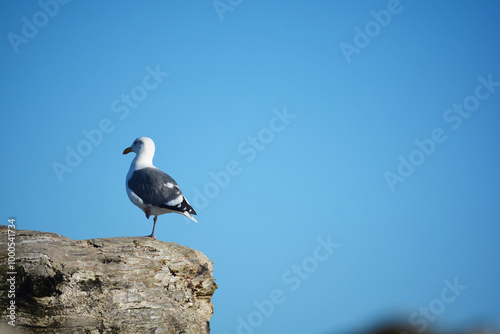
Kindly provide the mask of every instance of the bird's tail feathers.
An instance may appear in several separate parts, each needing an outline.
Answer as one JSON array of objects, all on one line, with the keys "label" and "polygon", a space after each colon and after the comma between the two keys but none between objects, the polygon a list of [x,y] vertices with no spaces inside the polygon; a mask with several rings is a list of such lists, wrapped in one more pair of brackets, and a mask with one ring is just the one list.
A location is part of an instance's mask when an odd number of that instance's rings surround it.
[{"label": "bird's tail feathers", "polygon": [[189,213],[190,212],[185,211],[183,212],[182,212],[185,216],[197,223],[199,222]]}]

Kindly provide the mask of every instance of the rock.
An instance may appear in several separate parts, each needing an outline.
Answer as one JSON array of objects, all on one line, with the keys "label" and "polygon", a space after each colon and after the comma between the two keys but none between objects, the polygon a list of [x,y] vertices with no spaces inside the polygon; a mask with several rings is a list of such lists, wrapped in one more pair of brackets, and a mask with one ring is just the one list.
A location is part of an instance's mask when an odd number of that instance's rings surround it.
[{"label": "rock", "polygon": [[[148,237],[126,237],[80,240],[73,240],[57,234],[26,230],[16,230],[16,329],[21,333],[176,333],[210,333],[209,321],[213,313],[211,298],[217,286],[212,276],[213,264],[205,255],[198,251],[178,244],[154,240]],[[7,277],[7,248],[4,243],[7,238],[7,226],[0,226],[0,237],[3,246],[0,252],[2,277]],[[9,305],[10,300],[7,295],[6,279],[2,279],[0,300],[1,306]],[[2,323],[7,315],[6,308],[2,307]]]}]

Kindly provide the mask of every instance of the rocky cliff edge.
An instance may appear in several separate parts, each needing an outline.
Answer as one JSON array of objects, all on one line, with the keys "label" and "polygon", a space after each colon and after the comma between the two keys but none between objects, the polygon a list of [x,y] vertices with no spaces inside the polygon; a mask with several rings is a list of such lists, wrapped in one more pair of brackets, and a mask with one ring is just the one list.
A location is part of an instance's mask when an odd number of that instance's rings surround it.
[{"label": "rocky cliff edge", "polygon": [[[58,234],[26,230],[16,230],[15,284],[16,288],[15,298],[9,298],[7,280],[2,278],[0,301],[3,307],[15,299],[15,327],[19,333],[187,333],[210,333],[209,321],[213,313],[211,298],[217,286],[212,275],[213,263],[199,251],[173,243],[159,241],[146,237],[124,237],[82,240],[73,240]],[[0,239],[2,246],[0,254],[2,277],[8,277],[7,226],[0,226]],[[2,322],[8,319],[8,310],[2,307]]]}]

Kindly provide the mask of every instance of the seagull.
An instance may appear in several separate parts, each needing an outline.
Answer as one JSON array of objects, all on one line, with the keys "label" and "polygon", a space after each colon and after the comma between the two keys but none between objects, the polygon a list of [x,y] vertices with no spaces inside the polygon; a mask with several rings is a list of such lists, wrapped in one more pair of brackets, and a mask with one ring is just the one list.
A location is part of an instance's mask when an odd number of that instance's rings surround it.
[{"label": "seagull", "polygon": [[153,215],[154,217],[154,223],[152,233],[148,237],[155,239],[154,234],[155,227],[158,215],[174,212],[184,215],[195,222],[198,221],[192,216],[197,214],[182,193],[179,186],[174,179],[154,166],[152,161],[155,153],[155,145],[152,139],[145,137],[139,137],[134,141],[132,145],[123,151],[124,155],[132,152],[137,153],[131,164],[126,179],[126,191],[131,202],[141,209],[145,214],[147,219]]}]

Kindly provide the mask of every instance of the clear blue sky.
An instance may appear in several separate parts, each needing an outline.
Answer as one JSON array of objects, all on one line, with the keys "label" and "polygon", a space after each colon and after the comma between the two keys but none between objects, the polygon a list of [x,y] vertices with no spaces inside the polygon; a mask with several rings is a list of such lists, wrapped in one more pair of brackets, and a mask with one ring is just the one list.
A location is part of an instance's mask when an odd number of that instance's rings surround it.
[{"label": "clear blue sky", "polygon": [[156,143],[155,165],[175,178],[198,213],[198,225],[179,215],[160,215],[155,235],[161,240],[179,243],[203,251],[213,262],[219,287],[213,298],[215,313],[211,323],[213,333],[337,333],[366,325],[393,314],[419,328],[425,324],[450,327],[479,322],[500,323],[500,242],[500,145],[500,47],[500,3],[496,1],[370,1],[218,1],[181,1],[121,2],[76,1],[55,5],[53,0],[0,2],[1,58],[2,217],[16,216],[19,228],[55,232],[74,239],[148,235],[153,224],[126,196],[124,180],[133,156],[121,154],[137,136],[150,136]]}]

